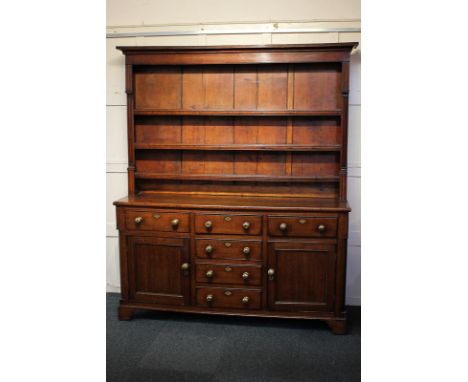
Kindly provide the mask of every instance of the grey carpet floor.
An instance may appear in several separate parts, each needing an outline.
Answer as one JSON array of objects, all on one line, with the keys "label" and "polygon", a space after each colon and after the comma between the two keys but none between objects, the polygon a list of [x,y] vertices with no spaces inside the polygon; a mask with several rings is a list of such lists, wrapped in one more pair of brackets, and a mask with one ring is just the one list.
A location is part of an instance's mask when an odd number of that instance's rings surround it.
[{"label": "grey carpet floor", "polygon": [[273,382],[297,381],[318,382],[347,382],[360,381],[360,307],[349,307],[349,334],[342,336],[333,335],[323,322],[237,317],[223,317],[155,312],[138,312],[132,321],[117,321],[118,294],[107,294],[107,382],[114,382]]}]

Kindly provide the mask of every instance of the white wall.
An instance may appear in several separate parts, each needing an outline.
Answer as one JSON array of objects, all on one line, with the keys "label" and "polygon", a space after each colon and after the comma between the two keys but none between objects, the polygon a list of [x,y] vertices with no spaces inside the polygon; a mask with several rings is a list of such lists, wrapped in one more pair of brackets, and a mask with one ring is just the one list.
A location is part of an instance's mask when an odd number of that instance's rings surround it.
[{"label": "white wall", "polygon": [[[119,45],[201,45],[309,43],[360,41],[360,32],[336,32],[337,28],[360,29],[360,2],[356,0],[290,0],[286,1],[266,0],[215,1],[211,0],[175,0],[171,1],[153,0],[107,0],[107,34],[173,31],[242,30],[250,32],[245,34],[208,34],[177,36],[107,38],[107,249],[107,291],[119,291],[118,244],[113,201],[127,195],[127,178],[126,101],[124,81],[124,56],[114,48]],[[349,121],[349,175],[348,179],[349,201],[353,210],[350,215],[346,302],[352,305],[360,305],[360,155],[360,46],[352,55],[351,61]],[[286,29],[323,28],[336,31],[325,33],[299,33],[277,34],[267,32],[273,28]],[[251,30],[263,31],[255,35]]]}]

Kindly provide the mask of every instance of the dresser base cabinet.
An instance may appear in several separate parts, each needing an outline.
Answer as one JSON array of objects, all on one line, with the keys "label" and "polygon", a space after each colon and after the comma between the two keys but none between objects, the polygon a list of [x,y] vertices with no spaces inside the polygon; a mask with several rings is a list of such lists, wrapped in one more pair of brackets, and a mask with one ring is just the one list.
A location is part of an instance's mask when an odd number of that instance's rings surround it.
[{"label": "dresser base cabinet", "polygon": [[[338,203],[332,212],[298,212],[290,210],[287,214],[262,210],[247,213],[223,209],[215,211],[164,209],[165,205],[158,206],[158,198],[137,198],[130,201],[126,199],[117,202],[117,218],[121,241],[120,250],[122,298],[119,309],[119,319],[130,320],[136,310],[170,311],[222,315],[306,319],[317,319],[325,321],[334,333],[341,334],[346,332],[346,315],[344,311],[344,273],[338,267],[345,262],[348,214],[349,209],[345,203]],[[161,219],[166,213],[174,218],[162,227],[152,221]],[[182,222],[185,217],[188,233],[184,227],[174,227],[174,219]],[[301,230],[294,228],[296,223],[305,228]],[[255,228],[250,232],[244,228],[248,225]],[[186,196],[185,203],[189,204],[192,198]],[[141,208],[141,203],[148,203],[147,208]],[[129,215],[135,224],[129,224]],[[275,236],[277,227],[281,236]],[[132,205],[138,200],[138,206]]]},{"label": "dresser base cabinet", "polygon": [[356,43],[295,45],[182,47],[118,47],[125,56],[125,90],[127,98],[128,196],[115,202],[119,235],[121,288],[121,300],[118,313],[121,320],[130,320],[137,309],[221,315],[323,320],[336,335],[346,333],[345,293],[346,251],[349,206],[347,202],[347,152],[349,73],[350,54]]}]

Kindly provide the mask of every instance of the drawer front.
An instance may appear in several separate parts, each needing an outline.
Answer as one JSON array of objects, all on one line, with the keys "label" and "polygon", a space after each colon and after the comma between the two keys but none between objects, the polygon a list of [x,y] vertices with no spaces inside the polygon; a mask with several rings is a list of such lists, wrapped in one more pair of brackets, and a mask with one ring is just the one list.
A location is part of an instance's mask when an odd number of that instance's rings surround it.
[{"label": "drawer front", "polygon": [[130,210],[125,212],[125,225],[128,230],[149,230],[169,232],[189,232],[189,213],[169,212],[162,212],[146,210]]},{"label": "drawer front", "polygon": [[221,214],[200,214],[195,217],[195,233],[230,234],[255,235],[261,234],[261,216],[255,215],[243,215]]},{"label": "drawer front", "polygon": [[196,255],[198,258],[213,259],[229,259],[242,260],[261,261],[261,240],[242,240],[220,239],[196,239]]},{"label": "drawer front", "polygon": [[337,219],[332,217],[321,217],[299,216],[270,216],[268,219],[268,231],[271,236],[300,237],[335,237],[337,233]]},{"label": "drawer front", "polygon": [[222,308],[245,309],[257,310],[261,308],[261,290],[257,289],[224,288],[202,287],[197,287],[196,296],[197,305],[210,308]]},{"label": "drawer front", "polygon": [[261,267],[254,265],[223,264],[203,263],[196,263],[196,281],[205,283],[228,284],[234,284],[250,286],[251,285],[261,285]]}]

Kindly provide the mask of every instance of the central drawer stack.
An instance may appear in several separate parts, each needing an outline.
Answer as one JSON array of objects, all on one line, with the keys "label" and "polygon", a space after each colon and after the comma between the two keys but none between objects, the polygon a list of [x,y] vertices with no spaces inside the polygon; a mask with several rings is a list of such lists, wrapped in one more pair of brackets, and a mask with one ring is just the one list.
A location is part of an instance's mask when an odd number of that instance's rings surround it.
[{"label": "central drawer stack", "polygon": [[197,306],[214,309],[219,308],[251,310],[261,309],[262,305],[262,216],[250,214],[234,214],[230,213],[212,214],[195,214],[195,289]]}]

